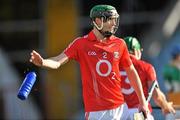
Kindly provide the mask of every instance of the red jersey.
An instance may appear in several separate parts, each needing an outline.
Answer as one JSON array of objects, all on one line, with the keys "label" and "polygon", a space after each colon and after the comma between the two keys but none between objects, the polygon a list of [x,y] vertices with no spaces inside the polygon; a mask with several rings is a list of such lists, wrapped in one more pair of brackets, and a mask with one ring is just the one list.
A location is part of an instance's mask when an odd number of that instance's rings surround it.
[{"label": "red jersey", "polygon": [[[150,64],[146,62],[141,60],[137,60],[134,56],[130,55],[130,57],[136,69],[141,80],[142,85],[144,93],[144,94],[147,100],[148,94],[148,81],[152,81],[157,80],[156,78],[156,74],[153,66]],[[124,95],[125,100],[129,108],[137,108],[139,104],[139,101],[137,96],[132,86],[131,86],[126,74],[125,71],[122,71],[120,72],[122,77],[121,76],[122,80],[122,92]],[[152,109],[149,103],[149,108],[151,112],[152,110]]]},{"label": "red jersey", "polygon": [[83,98],[86,112],[104,110],[112,109],[117,107],[124,103],[124,99],[122,93],[118,91],[121,89],[121,80],[119,72],[119,65],[122,65],[124,67],[129,67],[132,63],[130,59],[128,51],[125,42],[121,39],[114,36],[112,36],[105,42],[101,42],[97,40],[95,35],[94,34],[92,30],[88,35],[84,36],[85,37],[78,38],[71,43],[65,50],[64,52],[68,57],[69,59],[73,59],[79,62],[80,66],[83,91]]}]

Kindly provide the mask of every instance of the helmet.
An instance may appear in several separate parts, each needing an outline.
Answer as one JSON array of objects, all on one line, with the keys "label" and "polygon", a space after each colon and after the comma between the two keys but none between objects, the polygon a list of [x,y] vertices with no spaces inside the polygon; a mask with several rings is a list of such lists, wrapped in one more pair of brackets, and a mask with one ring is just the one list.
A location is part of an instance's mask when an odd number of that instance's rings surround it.
[{"label": "helmet", "polygon": [[131,54],[132,52],[133,54],[134,50],[141,50],[141,47],[139,41],[138,42],[137,38],[129,36],[127,37],[125,37],[124,40],[125,41],[128,48],[128,50]]},{"label": "helmet", "polygon": [[171,52],[171,54],[174,60],[175,59],[176,59],[177,56],[180,55],[180,45],[175,45],[177,46],[174,46]]},{"label": "helmet", "polygon": [[[97,5],[93,7],[90,12],[90,17],[94,26],[95,26],[104,37],[109,37],[117,31],[119,24],[119,14],[118,14],[116,9],[114,9],[116,8],[110,5]],[[105,21],[109,20],[110,17],[112,17],[116,19],[116,24],[114,29],[113,32],[107,31],[102,31],[103,27],[103,22],[107,22]],[[103,21],[100,27],[94,22],[95,18],[99,18]]]},{"label": "helmet", "polygon": [[90,12],[90,17],[91,19],[104,17],[106,19],[112,16],[117,17],[118,19],[119,15],[116,10],[115,7],[114,7],[110,5],[97,5],[93,7]]}]

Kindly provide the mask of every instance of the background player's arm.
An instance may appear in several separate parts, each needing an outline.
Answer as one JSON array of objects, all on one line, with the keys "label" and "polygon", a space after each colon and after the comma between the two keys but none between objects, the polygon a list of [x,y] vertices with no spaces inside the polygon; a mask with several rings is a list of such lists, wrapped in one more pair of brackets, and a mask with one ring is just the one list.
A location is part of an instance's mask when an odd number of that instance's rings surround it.
[{"label": "background player's arm", "polygon": [[40,54],[33,50],[31,53],[31,55],[30,62],[31,62],[37,66],[40,66],[49,68],[56,69],[60,67],[60,66],[68,61],[68,57],[63,53],[62,53],[57,56],[46,59],[42,58]]},{"label": "background player's arm", "polygon": [[[158,105],[162,110],[163,114],[171,113],[175,114],[175,109],[173,107],[173,103],[172,102],[168,102],[164,94],[160,89],[161,88],[157,87],[154,89],[153,95],[153,99],[157,106]],[[151,85],[153,81],[148,81],[148,86],[152,86]]]},{"label": "background player's arm", "polygon": [[138,74],[134,67],[134,65],[129,66],[131,67],[125,68],[126,72],[131,84],[135,90],[136,93],[139,99],[141,105],[144,105],[142,106],[147,108],[141,108],[139,109],[144,109],[148,110],[147,102],[146,102],[143,91],[142,85]]}]

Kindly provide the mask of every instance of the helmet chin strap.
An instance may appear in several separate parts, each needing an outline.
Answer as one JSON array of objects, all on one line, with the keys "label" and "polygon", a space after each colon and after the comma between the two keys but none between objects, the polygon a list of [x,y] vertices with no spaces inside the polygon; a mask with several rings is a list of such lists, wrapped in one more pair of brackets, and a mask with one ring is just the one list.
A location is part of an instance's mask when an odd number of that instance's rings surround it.
[{"label": "helmet chin strap", "polygon": [[104,31],[104,33],[101,29],[99,32],[105,37],[110,37],[110,36],[114,34],[108,31]]},{"label": "helmet chin strap", "polygon": [[[109,36],[113,35],[113,33],[108,31],[103,31],[105,32],[102,31],[103,27],[103,21],[101,24],[100,28],[95,22],[94,20],[93,22],[94,25],[100,33],[105,37],[111,37]],[[103,16],[101,19],[101,21],[105,20],[104,19]]]},{"label": "helmet chin strap", "polygon": [[[98,31],[102,30],[103,26],[103,22],[101,24],[100,28],[96,23],[97,22],[93,21],[94,26],[98,29],[96,30],[100,30]],[[103,21],[103,20],[104,18],[102,16],[101,21]]]}]

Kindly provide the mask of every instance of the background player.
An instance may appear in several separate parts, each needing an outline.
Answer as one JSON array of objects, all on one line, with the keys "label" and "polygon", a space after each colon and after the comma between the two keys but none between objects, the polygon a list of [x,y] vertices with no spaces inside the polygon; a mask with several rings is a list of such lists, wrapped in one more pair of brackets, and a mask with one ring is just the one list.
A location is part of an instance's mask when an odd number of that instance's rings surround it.
[{"label": "background player", "polygon": [[[125,37],[124,39],[128,47],[129,53],[130,53],[130,57],[140,77],[142,84],[144,92],[146,99],[148,96],[148,91],[150,88],[153,82],[153,81],[157,80],[156,75],[155,69],[154,68],[151,64],[146,62],[142,60],[140,60],[141,58],[142,52],[141,54],[142,49],[138,40],[134,37]],[[127,116],[127,120],[133,120],[133,115],[138,112],[138,108],[139,102],[136,94],[134,90],[131,86],[128,78],[125,71],[122,70],[121,72],[122,78],[122,92],[124,95],[124,97],[129,109],[128,108]],[[164,114],[171,113],[175,113],[175,111],[173,107],[172,106],[172,102],[168,102],[165,97],[165,96],[158,86],[154,90],[153,94],[153,98],[155,102],[161,109],[163,113]],[[147,118],[153,120],[153,116],[151,115]],[[149,108],[152,113],[152,109],[150,104],[149,103]]]},{"label": "background player", "polygon": [[60,54],[56,56],[47,59],[43,59],[40,54],[35,51],[32,51],[30,61],[31,62],[38,66],[48,67],[49,68],[56,69],[66,62],[71,59],[78,61],[80,65],[82,82],[83,90],[83,97],[85,108],[85,115],[86,119],[91,120],[108,120],[121,119],[123,120],[122,116],[124,107],[124,101],[123,96],[119,89],[121,89],[121,79],[119,73],[119,64],[125,69],[130,80],[137,93],[140,103],[140,109],[146,114],[148,113],[148,109],[142,89],[141,83],[138,75],[129,57],[128,51],[125,42],[121,39],[114,36],[119,24],[119,15],[114,7],[109,5],[97,5],[92,8],[90,13],[90,17],[92,21],[93,26],[93,30],[86,35],[82,37],[76,39]]},{"label": "background player", "polygon": [[177,46],[174,46],[171,53],[172,57],[170,61],[171,62],[167,64],[164,69],[164,74],[163,74],[165,82],[166,87],[169,93],[170,92],[180,92],[180,45],[175,45]]}]

